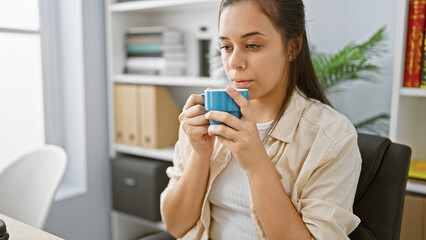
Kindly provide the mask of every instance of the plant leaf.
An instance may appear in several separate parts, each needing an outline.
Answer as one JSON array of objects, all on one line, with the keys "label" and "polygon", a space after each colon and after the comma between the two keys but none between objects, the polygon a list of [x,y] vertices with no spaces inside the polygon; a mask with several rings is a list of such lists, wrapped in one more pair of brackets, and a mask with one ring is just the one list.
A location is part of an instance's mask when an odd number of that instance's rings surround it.
[{"label": "plant leaf", "polygon": [[343,49],[334,54],[328,54],[317,52],[313,52],[311,56],[312,62],[319,81],[324,90],[328,89],[343,82],[357,80],[374,81],[375,75],[379,70],[379,67],[370,63],[372,58],[379,56],[385,52],[384,45],[384,40],[386,39],[385,32],[385,27],[382,27],[369,39],[365,42],[357,45],[352,43],[347,44]]},{"label": "plant leaf", "polygon": [[386,121],[390,118],[389,114],[385,113],[382,113],[362,121],[354,125],[357,130],[357,131],[362,132],[373,133],[377,135],[386,136],[389,134],[387,132],[388,130],[387,124],[382,123],[385,119]]}]

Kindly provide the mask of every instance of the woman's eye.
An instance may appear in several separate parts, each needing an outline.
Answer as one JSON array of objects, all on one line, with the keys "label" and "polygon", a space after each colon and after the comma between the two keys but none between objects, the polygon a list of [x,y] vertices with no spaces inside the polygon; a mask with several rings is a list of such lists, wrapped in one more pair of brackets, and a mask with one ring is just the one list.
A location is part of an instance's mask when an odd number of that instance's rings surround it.
[{"label": "woman's eye", "polygon": [[255,50],[259,48],[261,46],[257,44],[248,44],[247,47],[249,50]]},{"label": "woman's eye", "polygon": [[232,50],[232,47],[226,45],[222,45],[221,44],[220,49],[225,49],[223,50],[228,51]]}]

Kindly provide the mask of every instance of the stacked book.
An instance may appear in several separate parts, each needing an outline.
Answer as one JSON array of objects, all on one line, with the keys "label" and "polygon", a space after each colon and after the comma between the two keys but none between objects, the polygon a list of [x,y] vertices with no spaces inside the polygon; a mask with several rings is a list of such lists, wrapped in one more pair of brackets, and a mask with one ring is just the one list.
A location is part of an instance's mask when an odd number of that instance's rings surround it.
[{"label": "stacked book", "polygon": [[186,71],[186,55],[183,34],[184,33],[176,29],[172,29],[165,27],[134,27],[129,29],[126,35],[126,49],[127,57],[125,65],[126,69],[126,73],[133,74],[160,75],[184,75]]}]

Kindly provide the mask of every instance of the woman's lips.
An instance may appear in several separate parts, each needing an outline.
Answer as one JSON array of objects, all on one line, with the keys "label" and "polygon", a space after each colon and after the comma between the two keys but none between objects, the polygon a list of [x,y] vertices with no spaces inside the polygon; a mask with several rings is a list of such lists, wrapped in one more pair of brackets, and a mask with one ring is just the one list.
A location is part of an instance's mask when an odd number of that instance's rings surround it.
[{"label": "woman's lips", "polygon": [[251,81],[249,80],[237,80],[239,81],[234,81],[236,87],[241,88],[245,87],[249,84],[250,84]]}]

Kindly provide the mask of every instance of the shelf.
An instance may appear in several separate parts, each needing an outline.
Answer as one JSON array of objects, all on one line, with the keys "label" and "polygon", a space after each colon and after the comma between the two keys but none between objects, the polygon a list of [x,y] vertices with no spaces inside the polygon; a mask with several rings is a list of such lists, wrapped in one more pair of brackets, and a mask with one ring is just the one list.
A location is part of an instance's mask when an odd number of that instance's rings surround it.
[{"label": "shelf", "polygon": [[222,80],[214,80],[211,78],[203,77],[181,76],[155,76],[139,75],[122,74],[116,75],[113,78],[114,83],[137,84],[155,85],[174,86],[199,87],[213,87],[211,88],[226,87],[226,82]]},{"label": "shelf", "polygon": [[127,12],[137,11],[152,10],[162,10],[173,9],[177,7],[184,7],[198,5],[196,6],[206,5],[210,5],[218,7],[220,2],[217,0],[179,0],[181,1],[173,0],[155,0],[157,1],[151,0],[145,1],[139,0],[141,1],[134,1],[117,3],[113,4],[109,7],[109,11],[114,13]]},{"label": "shelf", "polygon": [[407,186],[406,188],[407,192],[415,193],[417,194],[426,195],[426,184],[419,183],[415,182],[407,181]]},{"label": "shelf", "polygon": [[165,161],[169,161],[172,162],[173,160],[173,155],[174,149],[173,147],[160,149],[151,149],[143,148],[135,146],[129,146],[121,144],[114,144],[115,151],[126,154],[136,155],[139,156],[153,158]]},{"label": "shelf", "polygon": [[403,96],[420,97],[426,97],[426,89],[416,88],[401,88],[400,91],[400,95]]}]

